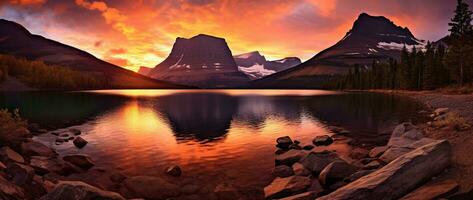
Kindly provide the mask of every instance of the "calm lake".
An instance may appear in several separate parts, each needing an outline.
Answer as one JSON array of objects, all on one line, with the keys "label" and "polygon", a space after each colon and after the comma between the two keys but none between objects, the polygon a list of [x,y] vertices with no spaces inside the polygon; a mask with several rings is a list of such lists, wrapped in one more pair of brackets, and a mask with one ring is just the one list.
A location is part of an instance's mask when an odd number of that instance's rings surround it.
[{"label": "calm lake", "polygon": [[334,150],[346,156],[352,147],[346,143],[351,140],[358,144],[371,145],[382,145],[386,143],[393,126],[401,122],[422,120],[417,113],[424,108],[418,103],[405,97],[382,94],[364,93],[345,93],[311,90],[111,90],[105,91],[71,92],[66,93],[52,92],[36,92],[4,93],[0,94],[0,107],[13,109],[18,107],[22,116],[32,122],[52,127],[68,124],[83,131],[82,137],[90,143],[82,149],[78,149],[70,143],[55,145],[53,134],[44,134],[34,138],[54,148],[62,155],[79,153],[90,155],[99,167],[113,167],[128,175],[143,175],[164,176],[163,169],[169,165],[178,164],[183,170],[183,177],[189,184],[206,185],[214,185],[224,182],[244,187],[263,187],[272,180],[271,171],[274,166],[275,141],[277,137],[288,135],[304,144],[310,144],[312,139],[318,135],[331,134],[327,127],[333,125],[342,127],[352,132],[344,139],[337,139],[333,145],[324,148],[316,147],[316,151],[325,149]]}]

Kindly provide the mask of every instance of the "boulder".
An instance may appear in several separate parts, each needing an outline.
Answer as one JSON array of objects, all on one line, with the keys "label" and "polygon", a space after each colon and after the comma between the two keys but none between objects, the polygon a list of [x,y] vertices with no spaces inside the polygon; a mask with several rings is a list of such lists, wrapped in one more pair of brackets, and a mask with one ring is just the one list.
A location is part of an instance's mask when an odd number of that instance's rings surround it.
[{"label": "boulder", "polygon": [[363,148],[355,148],[353,149],[352,149],[349,156],[350,156],[350,158],[356,159],[360,159],[365,158],[369,156],[369,151]]},{"label": "boulder", "polygon": [[381,155],[379,159],[386,163],[390,163],[391,162],[397,158],[403,155],[412,151],[414,149],[398,147],[392,147],[394,148],[390,148],[385,152]]},{"label": "boulder", "polygon": [[335,161],[326,166],[322,171],[319,176],[319,180],[323,185],[327,186],[331,186],[331,185],[341,181],[345,178],[351,175],[356,172],[356,168],[353,166],[343,161]]},{"label": "boulder", "polygon": [[181,168],[179,166],[175,165],[173,166],[167,167],[165,171],[165,173],[171,176],[177,177],[181,176],[182,172]]},{"label": "boulder", "polygon": [[52,172],[56,173],[60,175],[68,175],[72,173],[76,172],[76,170],[68,164],[61,160],[60,159],[43,157],[39,156],[32,156],[30,160],[30,166],[33,167],[37,174],[43,175]]},{"label": "boulder", "polygon": [[53,190],[41,198],[40,200],[66,200],[64,199],[71,200],[98,200],[96,199],[105,200],[126,200],[122,196],[114,192],[106,191],[102,190],[98,188],[79,181],[63,181],[56,185],[56,186]]},{"label": "boulder", "polygon": [[84,139],[81,137],[79,136],[73,140],[73,143],[76,147],[81,148],[82,148],[87,145],[88,142]]},{"label": "boulder", "polygon": [[89,156],[80,154],[75,154],[77,155],[68,155],[63,157],[63,160],[76,166],[82,169],[87,170],[94,166],[95,165],[94,163]]},{"label": "boulder", "polygon": [[24,163],[25,161],[23,157],[19,154],[13,150],[9,147],[4,147],[0,148],[0,156],[1,156],[3,161],[7,161],[9,160],[20,163]]},{"label": "boulder", "polygon": [[290,166],[295,163],[297,162],[307,154],[304,151],[292,149],[280,155],[276,155],[275,161],[276,163],[276,165],[286,165]]},{"label": "boulder", "polygon": [[265,198],[268,199],[282,198],[301,193],[306,192],[308,188],[309,188],[311,184],[311,180],[307,177],[299,176],[290,176],[292,177],[282,178],[278,178],[274,179],[272,183],[264,188]]},{"label": "boulder", "polygon": [[281,137],[277,138],[276,143],[277,141],[277,147],[283,149],[288,149],[293,143],[292,139],[288,136],[283,136],[285,137]]},{"label": "boulder", "polygon": [[327,135],[322,135],[324,136],[318,136],[314,138],[312,142],[313,142],[314,145],[319,146],[327,146],[333,143],[333,139],[331,137]]},{"label": "boulder", "polygon": [[22,188],[8,181],[1,176],[0,177],[0,199],[11,200],[21,200],[25,199],[25,194]]},{"label": "boulder", "polygon": [[359,179],[360,178],[369,174],[377,170],[362,170],[357,172],[356,172],[353,174],[345,178],[344,181],[345,182],[349,183]]},{"label": "boulder", "polygon": [[374,147],[374,148],[370,150],[369,155],[372,158],[376,158],[382,155],[388,148],[387,146],[382,146],[378,147]]},{"label": "boulder", "polygon": [[228,200],[239,199],[240,195],[239,191],[233,186],[229,184],[223,183],[219,184],[218,184],[213,191],[217,198],[217,199],[222,200]]},{"label": "boulder", "polygon": [[294,175],[299,176],[310,176],[311,174],[311,172],[304,167],[301,163],[295,163],[294,165],[293,163],[292,169],[294,173]]},{"label": "boulder", "polygon": [[314,192],[319,196],[323,195],[325,193],[325,189],[324,188],[320,183],[318,179],[312,179],[312,181],[311,185],[308,189],[308,191],[313,192]]},{"label": "boulder", "polygon": [[34,169],[31,167],[23,164],[17,163],[10,163],[5,171],[12,182],[18,185],[23,185],[31,182],[34,175]]},{"label": "boulder", "polygon": [[297,195],[292,196],[280,199],[281,200],[314,200],[317,196],[318,195],[314,192],[309,191],[309,192],[302,193]]},{"label": "boulder", "polygon": [[375,160],[371,162],[362,167],[362,169],[367,170],[371,170],[381,168],[383,165],[384,164],[377,160]]},{"label": "boulder", "polygon": [[443,180],[441,181],[433,181],[426,184],[417,189],[400,199],[401,200],[422,200],[441,199],[453,194],[458,191],[459,187],[458,183],[452,180]]},{"label": "boulder", "polygon": [[308,155],[301,159],[300,163],[307,169],[311,172],[315,174],[319,174],[326,166],[333,162],[337,160],[340,160],[337,154],[334,153],[329,151],[326,151],[322,152],[310,152]]},{"label": "boulder", "polygon": [[424,146],[402,156],[380,169],[353,182],[339,189],[332,193],[318,199],[321,200],[355,200],[368,199],[372,200],[385,199],[397,199],[403,196],[410,191],[414,189],[420,184],[428,180],[433,176],[440,173],[450,164],[451,150],[450,144],[446,141],[442,140]]},{"label": "boulder", "polygon": [[22,143],[21,148],[23,153],[30,156],[39,156],[52,157],[57,155],[57,154],[54,150],[43,144],[39,142],[33,141],[28,142]]},{"label": "boulder", "polygon": [[434,110],[434,114],[437,116],[443,115],[449,112],[449,108],[438,108]]},{"label": "boulder", "polygon": [[145,176],[135,176],[127,178],[123,182],[123,186],[125,190],[129,191],[134,198],[157,199],[166,199],[171,197],[175,197],[180,195],[180,188],[176,185],[170,183],[161,178],[157,177]]},{"label": "boulder", "polygon": [[274,168],[272,172],[273,176],[278,177],[284,178],[287,177],[294,175],[294,172],[292,168],[286,165],[279,165]]}]

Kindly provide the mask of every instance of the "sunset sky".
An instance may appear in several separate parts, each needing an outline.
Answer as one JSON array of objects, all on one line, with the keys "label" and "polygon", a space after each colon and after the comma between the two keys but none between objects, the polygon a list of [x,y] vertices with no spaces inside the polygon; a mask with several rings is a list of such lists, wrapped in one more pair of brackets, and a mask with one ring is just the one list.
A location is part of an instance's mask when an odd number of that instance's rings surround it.
[{"label": "sunset sky", "polygon": [[[164,59],[169,53],[176,37],[190,37],[202,33],[225,38],[233,53],[238,54],[258,50],[272,60],[295,55],[305,60],[340,40],[351,27],[357,16],[362,12],[374,15],[384,15],[400,26],[407,26],[418,38],[428,40],[438,40],[448,33],[448,20],[452,17],[456,4],[456,0],[107,0],[103,1],[87,0],[0,0],[0,18],[16,21],[35,33],[87,51],[104,60],[135,71],[141,66],[153,67]],[[467,1],[473,6],[473,0]]]}]

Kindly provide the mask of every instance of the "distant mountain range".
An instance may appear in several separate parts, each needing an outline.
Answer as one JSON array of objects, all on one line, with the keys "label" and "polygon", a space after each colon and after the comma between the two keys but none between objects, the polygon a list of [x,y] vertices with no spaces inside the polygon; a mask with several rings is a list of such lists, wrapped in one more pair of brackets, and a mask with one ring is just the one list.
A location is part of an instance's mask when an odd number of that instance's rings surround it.
[{"label": "distant mountain range", "polygon": [[246,75],[239,71],[228,45],[224,39],[202,34],[201,34],[188,39],[184,38],[177,38],[170,54],[164,61],[159,64],[148,73],[148,76],[160,80],[164,80],[182,84],[196,86],[202,88],[225,88],[242,86],[248,83],[250,80]]},{"label": "distant mountain range", "polygon": [[284,70],[288,69],[297,65],[301,64],[301,60],[296,57],[288,57],[283,59],[271,61],[266,60],[266,58],[257,51],[253,51],[255,52],[251,52],[234,56],[234,58],[239,70],[247,75],[251,80],[255,80]]},{"label": "distant mountain range", "polygon": [[396,25],[387,18],[380,16],[371,16],[363,12],[355,22],[351,30],[337,43],[331,47],[319,53],[312,58],[302,64],[287,70],[277,73],[256,81],[251,87],[274,88],[317,88],[330,77],[334,75],[343,74],[347,73],[356,63],[367,68],[372,64],[375,59],[378,62],[384,62],[391,58],[398,58],[403,47],[406,46],[408,49],[425,47],[424,41],[415,38],[408,28],[404,28]]},{"label": "distant mountain range", "polygon": [[48,64],[63,66],[77,71],[81,71],[94,74],[104,78],[107,83],[106,87],[111,89],[132,88],[184,88],[184,86],[169,83],[162,81],[158,81],[101,60],[86,52],[76,48],[36,35],[31,34],[26,28],[14,22],[0,19],[0,54],[12,55],[25,58],[29,60],[41,60]]}]

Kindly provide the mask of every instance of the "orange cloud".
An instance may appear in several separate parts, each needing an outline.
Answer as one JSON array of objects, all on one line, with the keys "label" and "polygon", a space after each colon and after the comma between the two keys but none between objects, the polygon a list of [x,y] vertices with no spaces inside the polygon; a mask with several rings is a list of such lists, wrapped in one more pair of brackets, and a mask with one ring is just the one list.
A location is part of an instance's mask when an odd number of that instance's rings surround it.
[{"label": "orange cloud", "polygon": [[40,5],[46,3],[46,0],[10,0],[10,3],[20,5]]}]

